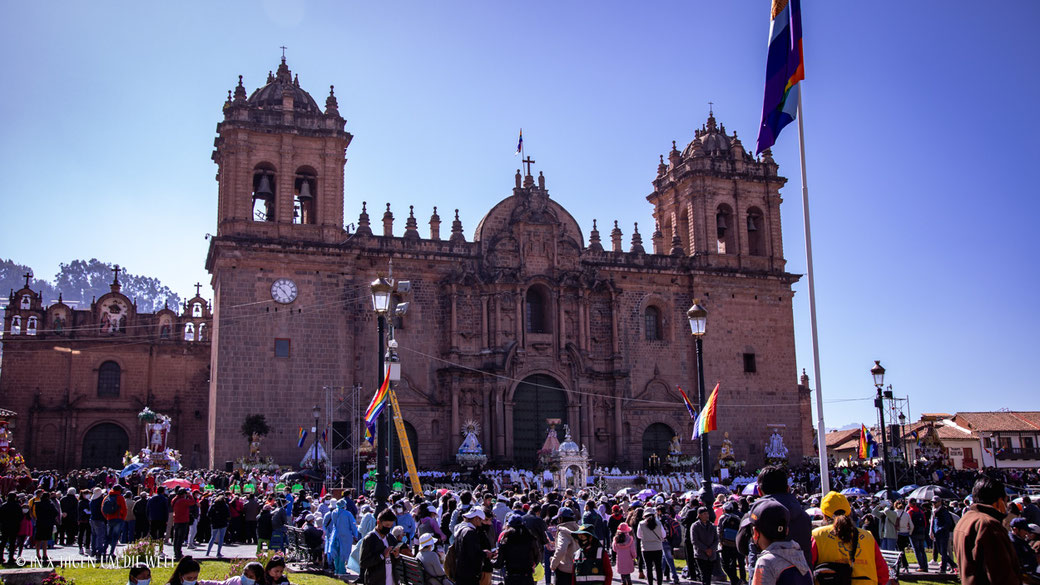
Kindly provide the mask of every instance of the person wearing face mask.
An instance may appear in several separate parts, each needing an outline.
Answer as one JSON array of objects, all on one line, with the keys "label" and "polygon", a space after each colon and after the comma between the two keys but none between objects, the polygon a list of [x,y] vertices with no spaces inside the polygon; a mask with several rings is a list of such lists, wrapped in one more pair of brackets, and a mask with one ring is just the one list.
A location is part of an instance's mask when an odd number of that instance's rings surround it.
[{"label": "person wearing face mask", "polygon": [[345,499],[339,499],[336,505],[336,509],[331,512],[327,534],[328,544],[327,556],[330,562],[334,567],[335,573],[341,575],[346,573],[346,564],[354,544],[359,538],[355,517],[347,508]]},{"label": "person wearing face mask", "polygon": [[245,564],[242,575],[235,576],[223,581],[201,580],[196,581],[196,585],[258,585],[266,585],[264,578],[265,573],[263,565],[256,561]]},{"label": "person wearing face mask", "polygon": [[191,556],[183,556],[178,562],[166,585],[197,585],[199,575],[201,568],[198,562],[194,560]]},{"label": "person wearing face mask", "polygon": [[149,585],[151,580],[151,571],[147,564],[143,563],[137,563],[130,567],[129,572],[128,585]]},{"label": "person wearing face mask", "polygon": [[367,535],[362,542],[360,558],[360,567],[364,572],[364,585],[395,585],[393,566],[394,560],[398,558],[400,549],[397,539],[392,536],[391,531],[398,519],[391,509],[386,509],[381,512],[378,518],[376,529]]},{"label": "person wearing face mask", "polygon": [[812,585],[813,579],[812,572],[798,543],[790,539],[790,513],[784,505],[778,502],[766,499],[758,501],[749,514],[752,540],[761,552],[757,555],[751,585]]}]

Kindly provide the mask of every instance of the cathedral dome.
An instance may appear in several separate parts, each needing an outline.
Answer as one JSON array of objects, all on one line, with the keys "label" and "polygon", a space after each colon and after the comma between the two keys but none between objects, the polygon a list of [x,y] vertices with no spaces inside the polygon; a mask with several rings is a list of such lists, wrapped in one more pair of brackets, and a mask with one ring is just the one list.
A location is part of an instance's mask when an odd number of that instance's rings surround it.
[{"label": "cathedral dome", "polygon": [[560,454],[576,454],[580,453],[581,449],[572,439],[569,428],[567,426],[564,441],[560,445],[558,450]]},{"label": "cathedral dome", "polygon": [[684,150],[682,154],[684,158],[694,155],[695,151],[699,150],[704,153],[710,155],[716,153],[728,152],[732,146],[731,137],[726,134],[724,128],[717,125],[713,114],[710,114],[706,124],[700,130],[696,131],[694,140],[690,142]]},{"label": "cathedral dome", "polygon": [[320,114],[321,110],[311,95],[299,86],[298,77],[294,80],[284,58],[278,68],[277,73],[268,77],[267,84],[255,90],[248,99],[248,103],[252,106],[264,109],[280,109],[283,102],[283,95],[286,91],[290,92],[293,98],[293,109],[298,112],[304,112],[314,114]]}]

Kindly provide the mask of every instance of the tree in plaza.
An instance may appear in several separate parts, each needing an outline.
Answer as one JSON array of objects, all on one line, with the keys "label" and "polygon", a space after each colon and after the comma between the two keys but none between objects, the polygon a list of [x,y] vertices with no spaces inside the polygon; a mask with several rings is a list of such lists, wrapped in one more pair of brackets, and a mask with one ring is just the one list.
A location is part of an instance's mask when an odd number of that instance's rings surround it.
[{"label": "tree in plaza", "polygon": [[263,414],[252,414],[246,416],[240,429],[241,434],[245,437],[248,443],[252,443],[254,435],[262,437],[267,435],[270,431],[270,427],[266,421],[266,416]]},{"label": "tree in plaza", "polygon": [[[9,290],[20,290],[25,284],[25,273],[33,274],[33,270],[28,266],[19,264],[10,259],[0,259],[0,292],[4,292],[4,299]],[[45,304],[57,299],[57,293],[48,281],[30,277],[29,285],[32,289],[41,292]]]}]

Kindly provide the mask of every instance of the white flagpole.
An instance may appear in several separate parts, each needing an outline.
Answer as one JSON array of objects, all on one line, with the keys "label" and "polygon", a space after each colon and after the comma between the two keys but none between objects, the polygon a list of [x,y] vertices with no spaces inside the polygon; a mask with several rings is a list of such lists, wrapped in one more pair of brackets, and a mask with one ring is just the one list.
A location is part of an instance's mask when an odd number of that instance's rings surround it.
[{"label": "white flagpole", "polygon": [[808,285],[808,295],[810,314],[811,337],[816,388],[817,437],[820,467],[821,491],[825,494],[830,491],[829,468],[826,446],[826,429],[824,421],[821,374],[817,323],[812,249],[808,192],[806,172],[804,131],[803,126],[803,112],[801,92],[804,79],[799,84],[797,114],[802,190],[802,197]]}]

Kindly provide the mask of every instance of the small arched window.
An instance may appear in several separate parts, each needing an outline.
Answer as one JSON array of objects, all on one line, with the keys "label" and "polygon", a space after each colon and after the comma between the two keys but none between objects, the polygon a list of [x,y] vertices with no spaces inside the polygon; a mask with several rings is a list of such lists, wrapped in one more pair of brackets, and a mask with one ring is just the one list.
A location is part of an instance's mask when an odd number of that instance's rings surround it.
[{"label": "small arched window", "polygon": [[35,336],[37,333],[38,321],[36,316],[30,316],[27,320],[26,333],[31,336]]},{"label": "small arched window", "polygon": [[721,204],[716,209],[716,223],[717,253],[722,254],[731,254],[736,253],[734,237],[734,230],[732,209],[726,204]]},{"label": "small arched window", "polygon": [[659,309],[654,306],[648,306],[644,313],[645,340],[657,341],[662,339],[661,330],[661,314]]},{"label": "small arched window", "polygon": [[293,223],[302,224],[316,224],[316,212],[317,180],[316,173],[311,167],[302,167],[297,172],[294,183],[294,202]]},{"label": "small arched window", "polygon": [[525,316],[526,320],[526,331],[530,333],[548,333],[547,304],[544,292],[537,287],[530,287],[526,293],[525,304],[526,312]]},{"label": "small arched window", "polygon": [[276,175],[273,167],[267,163],[262,163],[254,169],[252,201],[252,220],[261,222],[275,221],[276,181]]},{"label": "small arched window", "polygon": [[192,317],[202,317],[203,313],[202,304],[198,302],[192,304]]},{"label": "small arched window", "polygon": [[201,323],[198,325],[197,332],[197,341],[201,341],[200,342],[204,340],[205,324],[206,323]]},{"label": "small arched window", "polygon": [[746,222],[747,224],[749,254],[755,256],[760,256],[765,255],[765,228],[761,211],[754,207],[748,210]]},{"label": "small arched window", "polygon": [[113,361],[106,361],[99,366],[98,375],[97,393],[98,397],[118,397],[120,393],[121,369],[119,365]]},{"label": "small arched window", "polygon": [[30,295],[26,294],[21,297],[20,305],[20,309],[27,310],[31,308],[31,299]]},{"label": "small arched window", "polygon": [[194,324],[190,323],[186,323],[184,331],[184,340],[190,342],[195,340],[195,333]]},{"label": "small arched window", "polygon": [[17,335],[21,334],[22,323],[20,316],[13,316],[11,320],[10,331],[11,335]]}]

